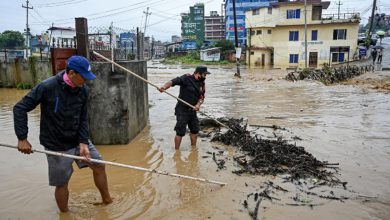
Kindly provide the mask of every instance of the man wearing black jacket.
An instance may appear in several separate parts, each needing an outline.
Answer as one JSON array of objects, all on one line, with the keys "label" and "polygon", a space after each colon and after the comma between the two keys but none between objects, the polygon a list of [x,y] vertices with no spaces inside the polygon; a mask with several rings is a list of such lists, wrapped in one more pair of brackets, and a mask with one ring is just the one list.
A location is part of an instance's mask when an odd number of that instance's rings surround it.
[{"label": "man wearing black jacket", "polygon": [[[108,189],[107,178],[104,165],[88,162],[89,158],[102,159],[95,147],[89,140],[89,131],[87,113],[87,108],[88,88],[84,83],[88,80],[92,80],[97,77],[90,71],[90,65],[87,59],[81,56],[73,56],[68,59],[66,71],[61,72],[56,75],[51,77],[40,83],[20,101],[14,107],[14,122],[15,130],[18,140],[18,150],[23,153],[28,154],[32,153],[32,147],[27,138],[28,134],[28,117],[26,113],[36,108],[40,104],[41,111],[40,130],[40,143],[48,150],[81,156],[85,157],[85,161],[75,160],[80,169],[89,166],[93,171],[94,181],[101,194],[103,203],[108,204],[112,202]],[[68,184],[73,171],[72,164],[74,159],[50,155],[47,156],[49,171],[49,185],[56,187],[55,192],[55,196],[58,207],[61,212],[67,212],[69,195]]]},{"label": "man wearing black jacket", "polygon": [[211,73],[207,71],[207,67],[201,66],[197,66],[193,74],[186,74],[175,78],[165,83],[164,86],[158,89],[161,92],[163,92],[172,86],[179,85],[180,89],[179,98],[191,104],[195,108],[192,108],[182,102],[178,101],[175,109],[176,120],[177,120],[175,128],[176,134],[174,141],[176,151],[180,148],[182,138],[185,134],[187,125],[188,125],[191,134],[190,135],[191,145],[195,146],[197,141],[197,137],[199,130],[199,122],[196,111],[199,111],[200,107],[204,100],[205,94],[205,83],[206,75]]}]

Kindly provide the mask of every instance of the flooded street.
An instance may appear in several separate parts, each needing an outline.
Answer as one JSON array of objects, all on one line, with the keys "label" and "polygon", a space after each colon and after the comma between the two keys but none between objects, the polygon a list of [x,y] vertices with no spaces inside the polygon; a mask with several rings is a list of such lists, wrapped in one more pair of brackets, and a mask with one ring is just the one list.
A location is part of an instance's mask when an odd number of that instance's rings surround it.
[{"label": "flooded street", "polygon": [[[299,188],[290,183],[283,183],[281,177],[237,175],[231,172],[238,169],[233,160],[234,148],[212,143],[206,138],[199,138],[197,147],[191,147],[188,135],[184,136],[180,151],[174,151],[175,100],[166,94],[161,94],[153,87],[149,87],[150,118],[149,125],[129,145],[97,146],[104,160],[219,181],[228,183],[223,187],[216,185],[164,176],[111,166],[107,166],[109,186],[114,202],[108,206],[96,205],[100,200],[100,195],[94,185],[91,171],[87,169],[80,170],[76,169],[70,182],[70,212],[65,214],[58,213],[53,193],[55,189],[48,186],[46,155],[39,154],[24,155],[12,149],[0,148],[0,219],[251,219],[246,208],[242,205],[248,194],[257,191],[264,182],[270,180],[289,190],[285,193],[279,192],[273,195],[281,200],[263,201],[260,206],[258,219],[288,219],[295,220],[324,219],[390,219],[390,94],[383,93],[348,85],[325,86],[318,82],[291,82],[280,79],[287,73],[283,71],[242,70],[242,79],[233,78],[234,69],[208,68],[211,73],[206,79],[206,98],[201,110],[215,117],[245,118],[250,125],[276,125],[287,129],[274,132],[289,141],[303,147],[318,159],[340,164],[339,179],[348,182],[346,191],[338,186],[332,189],[336,197],[345,196],[350,198],[342,201],[316,198],[313,202],[314,207],[288,205]],[[16,145],[17,140],[13,130],[12,107],[27,91],[12,89],[0,89],[0,143]],[[148,80],[159,85],[179,75],[192,72],[193,68],[178,69],[156,65],[148,70]],[[39,108],[29,114],[29,140],[35,148],[43,149],[39,144]],[[209,152],[218,152],[213,147],[224,149],[224,156],[232,159],[226,161],[226,169],[219,171]],[[273,129],[251,127],[254,133],[260,134],[264,138],[275,138]],[[168,91],[178,95],[178,86]],[[253,198],[250,207],[253,211]]]}]

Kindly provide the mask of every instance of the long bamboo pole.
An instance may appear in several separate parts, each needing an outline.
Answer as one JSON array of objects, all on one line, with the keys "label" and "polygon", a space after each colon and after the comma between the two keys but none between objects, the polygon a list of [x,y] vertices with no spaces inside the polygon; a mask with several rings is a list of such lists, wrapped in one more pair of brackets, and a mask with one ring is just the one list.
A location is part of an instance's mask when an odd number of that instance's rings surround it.
[{"label": "long bamboo pole", "polygon": [[[161,88],[156,85],[140,76],[122,66],[111,60],[98,53],[95,51],[93,51],[93,55],[94,54],[106,61],[111,63],[121,69],[131,74],[141,80],[149,84],[158,89]],[[185,104],[194,109],[195,107],[189,103],[182,99],[170,93],[171,92],[163,91],[167,94],[181,102]],[[199,110],[200,113],[211,119],[220,125],[229,129],[230,129],[230,127],[214,118]]]},{"label": "long bamboo pole", "polygon": [[[183,175],[180,174],[170,173],[166,171],[161,171],[154,169],[150,169],[124,164],[114,162],[95,159],[91,159],[88,161],[101,164],[106,164],[110,165],[115,166],[132,169],[136,170],[164,175],[193,180],[203,182],[216,184],[222,186],[226,185],[226,183],[206,179]],[[33,149],[33,152],[36,152],[51,155],[59,156],[64,157],[81,160],[85,160],[85,158],[84,157],[67,154],[53,151],[43,150]],[[5,147],[17,149],[17,147],[12,145],[4,144],[0,143],[0,146]]]}]

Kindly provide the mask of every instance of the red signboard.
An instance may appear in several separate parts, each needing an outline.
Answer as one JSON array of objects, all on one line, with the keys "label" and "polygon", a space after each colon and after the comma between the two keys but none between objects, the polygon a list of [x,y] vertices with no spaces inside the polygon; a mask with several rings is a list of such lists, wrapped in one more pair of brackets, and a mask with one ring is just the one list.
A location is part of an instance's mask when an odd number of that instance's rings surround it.
[{"label": "red signboard", "polygon": [[[244,27],[237,27],[237,30],[244,30]],[[232,30],[233,32],[234,28],[235,27],[229,27],[228,30]]]}]

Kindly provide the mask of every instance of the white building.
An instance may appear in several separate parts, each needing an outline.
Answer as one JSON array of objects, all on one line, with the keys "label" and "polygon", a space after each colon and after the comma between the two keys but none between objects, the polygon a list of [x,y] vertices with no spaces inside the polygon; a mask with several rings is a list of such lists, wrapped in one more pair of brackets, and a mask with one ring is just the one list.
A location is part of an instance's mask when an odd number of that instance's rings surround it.
[{"label": "white building", "polygon": [[63,45],[61,44],[66,44],[70,45],[72,41],[74,44],[74,42],[76,35],[76,30],[73,28],[69,27],[65,28],[61,27],[51,27],[47,30],[49,31],[49,35],[51,40],[50,44],[53,45],[53,43],[55,43],[55,47],[60,47]]},{"label": "white building", "polygon": [[216,48],[212,48],[201,50],[200,51],[200,59],[203,61],[220,61],[220,53],[221,55],[220,48],[218,47],[214,47]]}]

